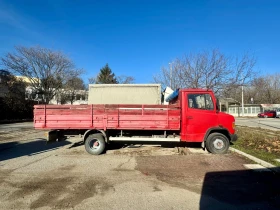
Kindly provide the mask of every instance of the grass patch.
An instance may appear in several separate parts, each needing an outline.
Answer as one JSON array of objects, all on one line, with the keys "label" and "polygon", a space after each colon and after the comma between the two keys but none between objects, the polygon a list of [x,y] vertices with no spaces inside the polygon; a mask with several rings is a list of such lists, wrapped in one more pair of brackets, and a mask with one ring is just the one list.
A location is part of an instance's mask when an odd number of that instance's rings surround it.
[{"label": "grass patch", "polygon": [[236,141],[232,147],[254,156],[268,162],[272,164],[280,167],[280,163],[274,160],[275,159],[280,159],[280,132],[278,131],[274,131],[265,129],[248,127],[241,126],[237,126],[236,128],[236,132],[238,136],[238,140]]}]

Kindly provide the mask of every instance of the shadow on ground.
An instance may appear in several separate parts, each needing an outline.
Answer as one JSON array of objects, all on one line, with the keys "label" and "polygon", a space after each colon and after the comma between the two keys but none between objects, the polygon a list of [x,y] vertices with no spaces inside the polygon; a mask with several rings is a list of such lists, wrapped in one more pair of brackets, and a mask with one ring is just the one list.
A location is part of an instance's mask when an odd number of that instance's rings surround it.
[{"label": "shadow on ground", "polygon": [[71,144],[71,142],[67,141],[61,141],[51,144],[46,144],[46,139],[37,139],[36,141],[32,141],[26,142],[24,143],[19,141],[4,143],[0,144],[0,161],[2,161],[20,157],[23,156],[30,156],[55,150],[65,145]]},{"label": "shadow on ground", "polygon": [[203,184],[202,188],[200,204],[200,210],[217,209],[223,209],[220,203],[230,204],[233,208],[240,209],[280,209],[280,175],[272,172],[258,172],[250,170],[242,170],[238,171],[226,171],[210,172],[206,173]]},{"label": "shadow on ground", "polygon": [[[153,148],[151,147],[152,145],[154,149],[161,148],[171,148],[175,149],[177,147],[182,147],[186,148],[189,147],[194,148],[201,149],[201,143],[185,143],[181,144],[175,143],[167,143],[157,144],[149,142],[133,142],[133,144],[132,144],[125,142],[110,142],[110,144],[107,144],[106,147],[105,151],[101,154],[106,154],[107,152],[111,150],[116,152],[116,154],[122,153],[120,149],[126,148],[124,149],[132,149],[131,152],[133,152],[137,153],[137,150],[134,149],[139,149],[139,150],[147,148],[150,144],[150,148]],[[68,149],[76,148],[80,147],[84,147],[84,142],[82,141],[78,141],[80,142],[76,142],[69,146]]]},{"label": "shadow on ground", "polygon": [[76,142],[71,145],[68,149],[70,149],[82,146],[84,145],[83,141],[78,141],[80,142]]}]

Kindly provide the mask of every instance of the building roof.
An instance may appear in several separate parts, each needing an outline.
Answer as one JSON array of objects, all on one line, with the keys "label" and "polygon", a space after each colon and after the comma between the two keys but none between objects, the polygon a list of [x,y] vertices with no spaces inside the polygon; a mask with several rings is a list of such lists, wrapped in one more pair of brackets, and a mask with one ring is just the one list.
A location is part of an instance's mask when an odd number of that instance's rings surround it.
[{"label": "building roof", "polygon": [[240,102],[232,98],[219,98],[219,101],[222,103],[226,103],[227,102],[229,104],[242,104]]},{"label": "building roof", "polygon": [[[16,78],[28,84],[31,84],[32,82],[30,78],[25,76],[16,76]],[[32,80],[37,82],[41,80],[37,78],[32,78]]]}]

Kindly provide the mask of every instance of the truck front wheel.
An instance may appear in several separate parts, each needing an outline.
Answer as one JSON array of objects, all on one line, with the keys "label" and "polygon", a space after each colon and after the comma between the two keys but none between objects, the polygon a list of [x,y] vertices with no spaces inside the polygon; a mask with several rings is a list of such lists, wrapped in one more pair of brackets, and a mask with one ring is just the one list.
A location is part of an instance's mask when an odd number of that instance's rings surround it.
[{"label": "truck front wheel", "polygon": [[206,144],[206,148],[208,151],[209,152],[215,154],[223,154],[227,153],[230,144],[228,138],[224,135],[220,133],[212,133],[207,137]]},{"label": "truck front wheel", "polygon": [[87,137],[85,141],[85,148],[88,153],[94,155],[98,155],[102,153],[105,149],[105,144],[104,136],[102,134],[98,133],[99,134],[92,134]]}]

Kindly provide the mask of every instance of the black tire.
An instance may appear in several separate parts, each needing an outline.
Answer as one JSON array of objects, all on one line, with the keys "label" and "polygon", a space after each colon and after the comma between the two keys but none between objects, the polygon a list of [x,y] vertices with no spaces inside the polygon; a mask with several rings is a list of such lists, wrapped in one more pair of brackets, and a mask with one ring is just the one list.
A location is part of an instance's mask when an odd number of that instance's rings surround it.
[{"label": "black tire", "polygon": [[207,137],[206,144],[205,143],[207,151],[214,154],[223,154],[227,153],[227,152],[229,148],[230,143],[228,138],[224,135],[220,133],[212,133]]},{"label": "black tire", "polygon": [[104,136],[102,134],[98,133],[99,134],[92,134],[87,137],[85,141],[85,148],[88,153],[92,155],[98,155],[104,152],[106,143],[105,144]]}]

